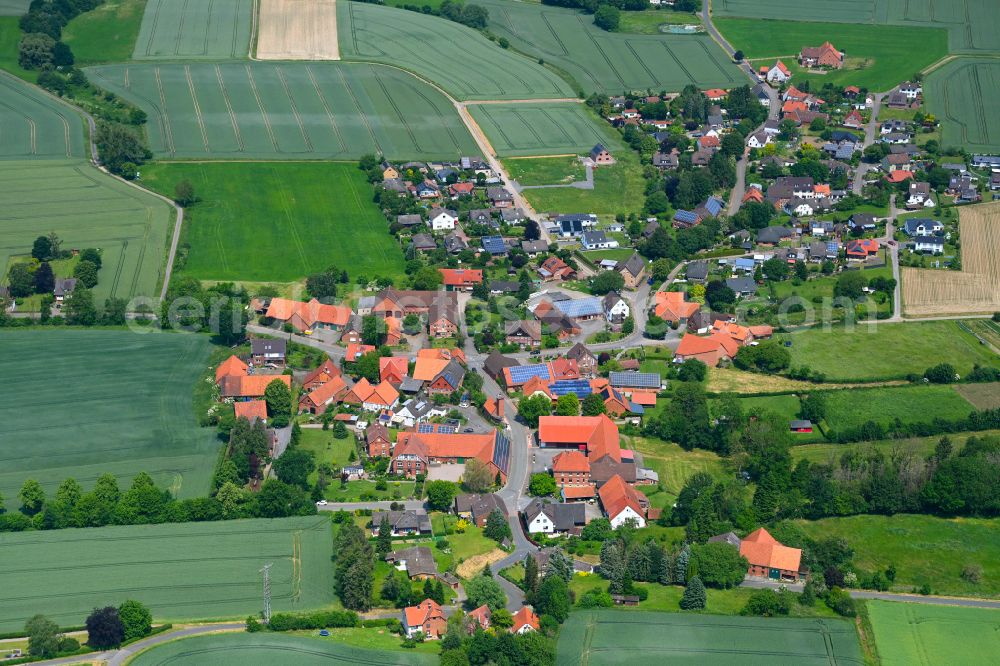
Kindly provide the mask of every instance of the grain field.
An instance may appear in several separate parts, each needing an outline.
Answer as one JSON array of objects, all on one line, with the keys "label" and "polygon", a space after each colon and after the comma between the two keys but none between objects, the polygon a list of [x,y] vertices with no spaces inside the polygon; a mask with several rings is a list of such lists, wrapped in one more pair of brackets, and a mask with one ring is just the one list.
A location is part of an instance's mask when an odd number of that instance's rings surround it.
[{"label": "grain field", "polygon": [[337,26],[336,0],[261,0],[259,15],[259,28],[256,57],[261,60],[340,60]]},{"label": "grain field", "polygon": [[962,271],[944,271],[903,268],[901,277],[904,313],[909,316],[928,316],[989,313],[1000,310],[1000,202],[960,208],[960,226]]}]

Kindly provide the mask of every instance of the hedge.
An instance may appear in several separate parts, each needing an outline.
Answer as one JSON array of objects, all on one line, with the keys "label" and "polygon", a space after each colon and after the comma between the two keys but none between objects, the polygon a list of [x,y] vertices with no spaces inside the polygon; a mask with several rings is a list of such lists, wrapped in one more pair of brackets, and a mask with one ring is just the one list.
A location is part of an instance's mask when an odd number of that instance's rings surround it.
[{"label": "hedge", "polygon": [[313,629],[353,627],[361,627],[361,622],[358,614],[352,611],[341,611],[333,610],[302,614],[280,613],[273,614],[267,627],[272,631],[308,630]]}]

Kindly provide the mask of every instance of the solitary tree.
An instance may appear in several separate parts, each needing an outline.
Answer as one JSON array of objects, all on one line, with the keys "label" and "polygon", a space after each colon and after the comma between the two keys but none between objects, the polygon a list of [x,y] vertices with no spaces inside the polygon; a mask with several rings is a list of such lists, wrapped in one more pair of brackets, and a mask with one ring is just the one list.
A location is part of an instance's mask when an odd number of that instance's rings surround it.
[{"label": "solitary tree", "polygon": [[379,555],[383,557],[392,550],[391,534],[391,527],[387,516],[383,515],[379,527],[376,545],[376,550]]},{"label": "solitary tree", "polygon": [[698,576],[693,576],[688,583],[684,593],[680,602],[680,608],[684,610],[700,610],[705,608],[706,604],[706,594],[704,586]]},{"label": "solitary tree", "polygon": [[494,509],[487,518],[483,534],[487,537],[492,539],[498,543],[511,536],[511,530],[507,521],[499,509]]},{"label": "solitary tree", "polygon": [[425,489],[428,500],[428,506],[431,510],[448,512],[451,509],[452,503],[458,490],[456,485],[450,481],[440,480],[426,482]]},{"label": "solitary tree", "polygon": [[193,184],[188,179],[183,179],[175,185],[175,192],[174,199],[177,204],[182,207],[188,207],[196,202],[195,190]]},{"label": "solitary tree", "polygon": [[25,623],[25,632],[28,637],[28,651],[31,656],[46,659],[54,657],[58,653],[60,638],[58,625],[45,616],[39,614],[32,617]]},{"label": "solitary tree", "polygon": [[133,600],[126,600],[118,609],[118,613],[124,628],[124,641],[133,640],[150,634],[152,627],[152,616],[150,611],[140,602]]},{"label": "solitary tree", "polygon": [[86,619],[86,626],[88,634],[88,644],[92,647],[99,650],[119,647],[125,635],[125,629],[117,608],[109,606],[94,610]]},{"label": "solitary tree", "polygon": [[268,384],[266,388],[264,397],[267,405],[267,409],[271,419],[270,426],[279,428],[287,426],[290,418],[291,410],[291,395],[288,386],[282,381],[275,379]]}]

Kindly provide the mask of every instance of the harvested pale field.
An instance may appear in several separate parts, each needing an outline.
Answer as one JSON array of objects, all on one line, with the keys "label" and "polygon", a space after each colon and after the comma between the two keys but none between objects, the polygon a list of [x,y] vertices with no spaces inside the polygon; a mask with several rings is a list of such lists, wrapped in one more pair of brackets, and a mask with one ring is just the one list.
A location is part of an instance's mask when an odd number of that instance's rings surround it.
[{"label": "harvested pale field", "polygon": [[456,566],[456,571],[457,575],[465,579],[471,578],[483,570],[485,566],[490,565],[504,558],[507,554],[503,551],[499,549],[495,549],[489,552],[471,557]]},{"label": "harvested pale field", "polygon": [[1000,310],[1000,202],[960,208],[960,227],[962,270],[958,272],[903,268],[901,277],[904,314],[911,316],[925,316],[990,313]]},{"label": "harvested pale field", "polygon": [[260,0],[259,23],[256,57],[260,60],[340,60],[337,26],[337,15],[336,0]]},{"label": "harvested pale field", "polygon": [[977,409],[982,410],[1000,408],[1000,383],[985,383],[981,384],[961,384],[953,386],[957,392]]}]

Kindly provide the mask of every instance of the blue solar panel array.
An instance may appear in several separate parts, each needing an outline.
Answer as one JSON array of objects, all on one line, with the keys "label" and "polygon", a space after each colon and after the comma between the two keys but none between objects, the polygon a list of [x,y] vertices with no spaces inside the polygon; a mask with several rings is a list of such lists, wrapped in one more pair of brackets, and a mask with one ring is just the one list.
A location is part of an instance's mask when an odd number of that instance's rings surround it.
[{"label": "blue solar panel array", "polygon": [[697,223],[698,217],[696,213],[684,210],[678,210],[673,219],[684,224],[693,224]]},{"label": "blue solar panel array", "polygon": [[510,440],[504,433],[498,430],[495,437],[493,457],[493,462],[504,474],[508,474],[510,454]]},{"label": "blue solar panel array", "polygon": [[562,313],[571,318],[593,316],[603,314],[603,310],[602,299],[595,297],[582,298],[555,302],[554,304]]},{"label": "blue solar panel array", "polygon": [[417,425],[417,432],[423,434],[428,434],[436,432],[443,434],[455,434],[458,429],[454,426],[443,425],[428,423],[422,423]]},{"label": "blue solar panel array", "polygon": [[491,254],[504,254],[507,252],[507,248],[501,236],[488,236],[481,239],[482,248]]},{"label": "blue solar panel array", "polygon": [[661,385],[661,376],[657,373],[627,372],[611,372],[609,375],[610,382],[613,386],[620,387],[643,388],[658,389]]},{"label": "blue solar panel array", "polygon": [[564,380],[553,382],[549,387],[551,392],[557,396],[567,395],[571,393],[576,394],[578,398],[584,398],[588,396],[593,392],[589,381],[585,380]]},{"label": "blue solar panel array", "polygon": [[516,366],[509,368],[512,381],[517,385],[524,384],[532,378],[537,377],[546,381],[551,380],[548,364],[534,364],[536,365]]}]

